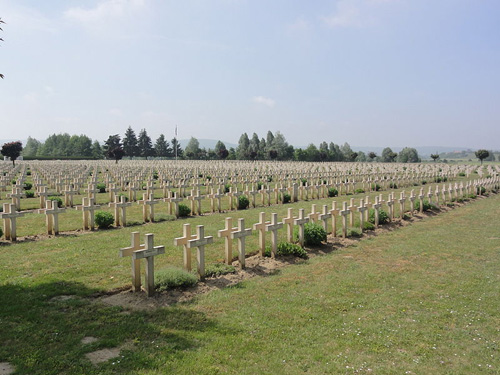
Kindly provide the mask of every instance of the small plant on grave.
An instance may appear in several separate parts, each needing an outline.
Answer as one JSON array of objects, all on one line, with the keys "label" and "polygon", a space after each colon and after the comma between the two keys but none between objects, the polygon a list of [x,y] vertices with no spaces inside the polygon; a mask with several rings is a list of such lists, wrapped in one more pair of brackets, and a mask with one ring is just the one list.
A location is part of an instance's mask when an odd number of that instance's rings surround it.
[{"label": "small plant on grave", "polygon": [[187,205],[183,204],[179,204],[178,211],[179,209],[179,216],[182,217],[186,217],[190,215],[191,211],[191,210]]},{"label": "small plant on grave", "polygon": [[397,184],[391,182],[389,185],[390,188],[393,189],[397,189],[397,187],[398,189]]},{"label": "small plant on grave", "polygon": [[424,185],[428,184],[427,183],[427,181],[426,180],[422,180],[421,184]]},{"label": "small plant on grave", "polygon": [[27,176],[31,176],[31,172],[28,168],[27,172]]},{"label": "small plant on grave", "polygon": [[261,190],[263,185],[262,182],[258,181],[260,182],[257,182],[257,191]]},{"label": "small plant on grave", "polygon": [[480,186],[476,188],[476,191],[477,195],[485,195],[486,191],[486,190],[484,186]]},{"label": "small plant on grave", "polygon": [[362,237],[362,233],[360,229],[356,228],[348,228],[347,233],[347,237],[351,237],[358,238]]},{"label": "small plant on grave", "polygon": [[307,246],[316,246],[320,245],[327,240],[327,234],[324,228],[320,224],[309,222],[304,225],[304,244]]},{"label": "small plant on grave", "polygon": [[286,242],[280,242],[277,246],[277,255],[282,256],[295,256],[301,258],[306,259],[308,258],[308,254],[307,253],[300,245]]},{"label": "small plant on grave", "polygon": [[371,188],[372,188],[373,191],[379,191],[381,190],[381,186],[378,184],[372,184]]},{"label": "small plant on grave", "polygon": [[264,257],[271,257],[272,255],[272,251],[270,245],[266,246],[264,253]]},{"label": "small plant on grave", "polygon": [[338,190],[332,187],[328,189],[328,197],[334,197],[338,196]]},{"label": "small plant on grave", "polygon": [[26,198],[33,198],[35,194],[34,193],[32,190],[29,190],[25,191],[25,194]]},{"label": "small plant on grave", "polygon": [[169,267],[157,271],[154,276],[155,276],[154,285],[155,283],[155,289],[161,292],[171,289],[178,288],[185,288],[193,286],[198,282],[197,278],[194,274],[184,270],[180,268],[173,267]]},{"label": "small plant on grave", "polygon": [[402,219],[406,221],[410,220],[410,218],[411,218],[409,214],[405,213],[404,212]]},{"label": "small plant on grave", "polygon": [[16,180],[14,179],[12,179],[11,182],[12,185],[15,185],[16,184]]},{"label": "small plant on grave", "polygon": [[268,176],[267,177],[267,182],[272,182],[273,181],[273,177],[270,175]]},{"label": "small plant on grave", "polygon": [[477,195],[473,194],[469,194],[467,197],[470,199],[476,199],[477,197]]},{"label": "small plant on grave", "polygon": [[283,198],[283,203],[289,203],[291,202],[291,198],[290,194],[286,193],[284,193]]},{"label": "small plant on grave", "polygon": [[110,228],[114,221],[113,215],[109,212],[105,211],[97,211],[95,215],[95,222],[98,228],[101,229],[106,229]]},{"label": "small plant on grave", "polygon": [[246,196],[242,195],[238,197],[238,210],[243,210],[248,208],[249,206],[249,200]]},{"label": "small plant on grave", "polygon": [[434,180],[435,183],[440,183],[442,182],[442,178],[438,176],[439,177],[435,177]]},{"label": "small plant on grave", "polygon": [[156,171],[154,171],[153,176],[152,176],[154,180],[158,180],[159,176],[158,178],[158,172]]},{"label": "small plant on grave", "polygon": [[106,187],[104,183],[99,183],[97,184],[96,185],[96,189],[97,189],[99,193],[105,193],[106,191]]},{"label": "small plant on grave", "polygon": [[375,228],[374,224],[368,221],[363,223],[363,230],[374,230]]},{"label": "small plant on grave", "polygon": [[125,197],[124,201],[127,202],[128,202],[129,199],[127,195],[122,193],[121,193],[118,195],[120,202],[121,200],[122,195],[124,197]]},{"label": "small plant on grave", "polygon": [[[428,202],[427,200],[423,200],[423,206],[422,210],[425,212],[432,210],[437,210],[438,208],[437,206]],[[420,202],[418,199],[415,203],[415,210],[420,211]]]},{"label": "small plant on grave", "polygon": [[236,272],[236,268],[234,266],[225,264],[223,263],[215,263],[213,264],[208,264],[205,268],[205,276],[208,277],[216,277],[227,274],[232,274]]},{"label": "small plant on grave", "polygon": [[4,236],[3,235],[3,231],[1,227],[0,228],[0,237]]},{"label": "small plant on grave", "polygon": [[447,207],[452,208],[455,206],[455,203],[451,202],[447,202],[446,205]]},{"label": "small plant on grave", "polygon": [[306,178],[302,178],[300,179],[302,186],[305,186],[307,182],[307,179]]},{"label": "small plant on grave", "polygon": [[229,184],[225,184],[224,187],[224,191],[225,193],[229,193],[230,191],[231,185]]},{"label": "small plant on grave", "polygon": [[444,176],[443,178],[442,176],[442,181],[445,182],[449,181],[448,180],[448,177]]},{"label": "small plant on grave", "polygon": [[32,183],[28,182],[25,182],[24,185],[24,190],[31,190],[32,186],[33,186]]},{"label": "small plant on grave", "polygon": [[155,223],[156,222],[174,221],[176,220],[176,217],[172,215],[164,214],[158,214],[154,216]]},{"label": "small plant on grave", "polygon": [[63,202],[61,198],[56,196],[50,196],[46,199],[57,202],[57,205],[59,208],[63,206]]},{"label": "small plant on grave", "polygon": [[357,188],[359,189],[355,189],[355,194],[365,193],[365,190],[361,188]]},{"label": "small plant on grave", "polygon": [[467,176],[466,175],[466,173],[464,172],[460,172],[459,171],[458,176],[463,177]]},{"label": "small plant on grave", "polygon": [[[389,216],[387,212],[381,209],[379,209],[379,225],[381,225],[385,224],[389,222]],[[371,208],[370,210],[369,208],[369,217],[368,221],[373,224],[375,223],[375,209]]]}]

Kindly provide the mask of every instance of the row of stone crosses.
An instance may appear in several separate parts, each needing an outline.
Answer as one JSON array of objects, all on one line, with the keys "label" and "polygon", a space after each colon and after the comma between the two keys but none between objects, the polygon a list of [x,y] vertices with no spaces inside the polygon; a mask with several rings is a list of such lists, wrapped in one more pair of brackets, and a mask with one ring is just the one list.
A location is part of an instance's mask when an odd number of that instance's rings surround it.
[{"label": "row of stone crosses", "polygon": [[[359,229],[363,232],[364,222],[368,220],[368,210],[373,207],[375,215],[375,228],[379,223],[379,214],[383,204],[387,205],[389,219],[394,220],[395,211],[394,206],[398,203],[401,219],[406,212],[406,202],[409,201],[410,207],[409,213],[413,215],[416,199],[420,200],[420,213],[423,208],[423,200],[426,196],[431,204],[434,200],[438,205],[441,198],[444,201],[472,193],[463,186],[455,190],[437,189],[424,194],[422,187],[417,197],[412,189],[410,196],[406,196],[404,191],[400,193],[400,198],[396,200],[393,192],[389,193],[387,201],[383,199],[382,194],[378,195],[372,204],[369,195],[359,201],[359,206],[355,205],[354,198],[350,198],[350,204],[344,200],[342,208],[338,208],[335,200],[330,208],[325,204],[319,212],[316,203],[312,205],[311,211],[307,216],[303,208],[299,209],[298,216],[293,216],[293,208],[288,208],[287,215],[278,223],[278,213],[271,213],[271,221],[266,221],[265,212],[260,212],[259,221],[250,228],[245,228],[245,220],[239,217],[237,226],[233,226],[233,218],[228,216],[225,220],[225,228],[218,231],[218,237],[224,238],[225,244],[224,258],[226,264],[232,264],[233,240],[237,239],[238,265],[244,270],[246,253],[245,244],[245,238],[257,230],[259,237],[259,252],[261,256],[265,256],[266,246],[266,233],[271,232],[271,256],[275,258],[278,242],[278,230],[286,227],[286,241],[292,243],[293,239],[294,226],[298,226],[298,240],[300,245],[304,247],[304,225],[309,222],[319,223],[327,233],[331,231],[333,236],[337,236],[337,217],[341,217],[342,231],[342,236],[346,238],[349,225],[353,227],[355,213],[359,213]],[[141,291],[140,260],[146,259],[145,280],[145,289],[149,296],[154,295],[154,257],[165,253],[165,246],[153,246],[153,234],[146,234],[144,244],[140,244],[139,232],[132,232],[131,247],[122,248],[119,253],[120,257],[132,257],[132,283],[134,291]],[[213,236],[205,236],[204,225],[197,225],[196,234],[192,234],[191,224],[187,223],[183,227],[183,235],[174,239],[174,246],[183,246],[183,262],[185,270],[191,271],[191,255],[192,249],[197,248],[197,272],[200,279],[205,277],[205,246],[213,242]],[[494,178],[496,185],[500,184],[500,179]]]},{"label": "row of stone crosses", "polygon": [[[448,193],[449,199],[476,191],[478,186],[494,186],[498,177],[471,181],[466,183],[443,185],[441,191],[437,185],[434,191],[430,185],[427,195],[431,200],[433,196],[439,203],[439,195],[441,195],[444,202]],[[262,189],[258,193],[262,194],[263,203],[267,194],[267,204],[271,204],[271,193],[274,192],[274,202],[278,203],[278,196],[284,192],[289,192],[295,202],[300,198],[308,200],[308,188],[314,189],[311,197],[324,198],[329,185],[323,180],[322,184],[309,186],[305,185],[299,186],[295,183],[288,188]],[[21,195],[20,188],[17,184],[12,188],[13,192],[9,196],[12,200],[11,204],[5,203],[1,217],[4,221],[4,228],[5,238],[9,240],[16,240],[16,218],[24,214],[19,212]],[[45,207],[37,211],[46,215],[47,230],[48,234],[58,234],[58,215],[64,212],[65,208],[59,208],[54,201],[46,200],[47,194],[46,185],[34,175],[33,180],[38,186],[41,191],[38,195]],[[220,211],[220,199],[226,195],[229,199],[229,207],[233,207],[233,201],[242,193],[230,191],[226,194],[209,194],[204,197],[200,195],[198,189],[187,198],[191,203],[193,213],[201,214],[201,199],[211,199],[211,207],[213,212]],[[85,230],[94,228],[94,211],[100,207],[94,203],[97,190],[94,185],[89,184],[85,191],[89,196],[82,198],[82,205],[74,207],[83,212],[83,226]],[[114,196],[114,202],[108,204],[115,209],[115,226],[126,226],[126,208],[132,204],[126,201],[124,196],[117,196],[118,189],[111,188],[107,191]],[[143,221],[154,221],[154,205],[160,202],[154,199],[154,181],[147,185],[147,191],[143,195],[143,199],[137,202],[143,205]],[[177,191],[169,197],[163,199],[168,205],[168,211],[178,217],[179,204],[184,199],[177,196]],[[65,195],[65,204],[71,208],[73,194]],[[252,190],[244,192],[253,197],[251,206],[255,207],[255,193],[258,191]],[[412,203],[412,211],[415,198],[413,189],[409,198]],[[424,195],[422,187],[419,196],[420,200]],[[70,188],[69,192],[75,194],[79,192]],[[182,183],[178,189],[182,193]],[[390,206],[391,195],[389,195],[388,201]],[[194,184],[196,188],[200,187],[200,184]],[[342,184],[333,184],[337,186],[341,188]],[[404,198],[404,191],[400,200]],[[402,182],[404,180],[400,179],[396,181]],[[63,191],[68,194],[68,189]]]}]

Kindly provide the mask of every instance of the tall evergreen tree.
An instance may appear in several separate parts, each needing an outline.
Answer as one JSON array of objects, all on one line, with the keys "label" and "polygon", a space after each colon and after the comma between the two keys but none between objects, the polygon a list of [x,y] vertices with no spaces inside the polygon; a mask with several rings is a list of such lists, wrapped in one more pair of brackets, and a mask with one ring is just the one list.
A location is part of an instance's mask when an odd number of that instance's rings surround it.
[{"label": "tall evergreen tree", "polygon": [[92,144],[91,149],[91,156],[96,159],[102,159],[103,157],[103,151],[99,141],[95,140]]},{"label": "tall evergreen tree", "polygon": [[170,156],[177,157],[182,157],[183,155],[183,150],[180,145],[179,142],[175,136],[171,141],[172,147],[172,155]]},{"label": "tall evergreen tree", "polygon": [[157,139],[154,147],[156,156],[161,157],[167,157],[171,155],[172,150],[168,142],[163,134],[160,134],[160,135]]},{"label": "tall evergreen tree", "polygon": [[38,150],[41,146],[41,142],[29,136],[27,140],[26,145],[24,148],[22,153],[24,157],[36,157]]},{"label": "tall evergreen tree", "polygon": [[237,157],[240,160],[245,160],[249,159],[250,155],[250,149],[249,151],[250,141],[247,134],[248,133],[243,133],[240,137],[238,144],[237,151],[236,149]]},{"label": "tall evergreen tree", "polygon": [[110,135],[106,141],[105,141],[103,149],[105,154],[108,158],[113,159],[118,163],[118,160],[122,159],[124,155],[123,147],[120,136],[117,134],[113,135]]},{"label": "tall evergreen tree", "polygon": [[135,133],[133,129],[129,126],[126,131],[123,140],[123,148],[126,156],[130,157],[139,156],[138,140]]},{"label": "tall evergreen tree", "polygon": [[146,130],[144,127],[140,132],[138,137],[138,141],[137,145],[139,150],[139,156],[144,157],[154,156],[154,151],[151,139],[148,135]]},{"label": "tall evergreen tree", "polygon": [[218,159],[226,159],[229,154],[229,152],[223,142],[219,140],[216,144],[215,147],[215,151],[214,149],[215,154]]},{"label": "tall evergreen tree", "polygon": [[186,157],[190,159],[197,159],[200,157],[201,151],[199,144],[199,142],[195,137],[191,137],[187,145],[186,144],[185,153]]}]

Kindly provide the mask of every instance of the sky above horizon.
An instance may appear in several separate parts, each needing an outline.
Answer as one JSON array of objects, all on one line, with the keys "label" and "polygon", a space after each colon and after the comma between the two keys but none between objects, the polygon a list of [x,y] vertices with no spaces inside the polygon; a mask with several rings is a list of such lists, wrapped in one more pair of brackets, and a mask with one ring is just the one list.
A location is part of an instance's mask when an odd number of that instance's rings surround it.
[{"label": "sky above horizon", "polygon": [[0,83],[0,139],[25,139],[29,136],[42,140],[54,133],[84,134],[102,142],[111,134],[123,134],[129,125],[137,133],[144,127],[153,141],[162,133],[170,140],[178,126],[178,138],[216,139],[235,144],[243,132],[265,138],[268,130],[281,132],[289,143],[297,147],[324,141],[356,146],[399,147],[437,146],[500,149],[500,21],[500,0],[325,0],[311,1],[287,0],[92,0],[86,1],[64,0],[0,0],[0,17],[3,21],[0,46],[0,72],[6,76]]}]

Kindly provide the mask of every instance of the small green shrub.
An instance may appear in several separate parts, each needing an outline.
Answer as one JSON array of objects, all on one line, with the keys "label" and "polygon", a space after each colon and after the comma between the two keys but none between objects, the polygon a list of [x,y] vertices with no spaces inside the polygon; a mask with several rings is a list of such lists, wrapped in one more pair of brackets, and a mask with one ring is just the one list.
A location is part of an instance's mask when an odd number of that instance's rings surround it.
[{"label": "small green shrub", "polygon": [[168,267],[160,270],[155,273],[155,288],[159,291],[165,291],[169,289],[178,288],[184,288],[194,286],[197,282],[197,277],[193,274],[186,271],[182,269],[174,267]]},{"label": "small green shrub", "polygon": [[159,178],[158,173],[156,170],[153,174],[153,178],[154,180],[158,180],[158,176]]},{"label": "small green shrub", "polygon": [[373,191],[379,191],[381,190],[381,186],[378,184],[372,184],[371,188],[372,188]]},{"label": "small green shrub", "polygon": [[374,224],[372,224],[372,223],[368,221],[369,222],[364,222],[363,229],[366,230],[374,230],[375,228]]},{"label": "small green shrub", "polygon": [[34,192],[32,190],[29,190],[25,191],[25,194],[26,198],[33,198],[34,196]]},{"label": "small green shrub", "polygon": [[[384,210],[383,209],[379,209],[379,225],[381,225],[385,224],[389,222],[389,217],[388,213]],[[375,209],[370,209],[369,212],[369,219],[368,221],[373,224],[375,223]]]},{"label": "small green shrub", "polygon": [[282,256],[290,256],[290,255],[299,257],[300,258],[307,259],[308,257],[307,252],[299,245],[286,242],[280,242],[277,247],[277,255]]},{"label": "small green shrub", "polygon": [[106,185],[103,183],[99,183],[97,184],[96,185],[96,189],[97,189],[99,193],[105,193],[106,191]]},{"label": "small green shrub", "polygon": [[258,181],[260,182],[257,182],[257,191],[261,190],[263,185],[262,182]]},{"label": "small green shrub", "polygon": [[353,237],[357,238],[362,237],[362,232],[357,228],[348,228],[347,233],[347,237]]},{"label": "small green shrub", "polygon": [[464,172],[460,172],[459,171],[458,176],[463,177],[467,176],[466,175],[466,173]]},{"label": "small green shrub", "polygon": [[32,186],[33,186],[32,183],[28,182],[25,182],[24,185],[24,190],[31,190]]},{"label": "small green shrub", "polygon": [[291,198],[290,194],[286,193],[284,193],[283,198],[283,203],[290,203],[291,199]]},{"label": "small green shrub", "polygon": [[231,185],[229,184],[225,184],[224,187],[224,191],[225,193],[229,193],[230,191]]},{"label": "small green shrub", "polygon": [[29,170],[27,170],[27,176],[31,176],[31,171]]},{"label": "small green shrub", "polygon": [[300,179],[302,186],[305,186],[307,182],[307,179],[306,178],[302,178]]},{"label": "small green shrub", "polygon": [[128,202],[129,199],[127,195],[122,193],[121,192],[118,196],[121,202],[121,197],[124,196],[125,198],[125,202]]},{"label": "small green shrub", "polygon": [[114,220],[113,216],[110,212],[104,211],[98,211],[95,215],[95,222],[99,229],[108,229],[113,224]]},{"label": "small green shrub", "polygon": [[332,187],[328,189],[328,197],[334,197],[338,196],[338,190]]},{"label": "small green shrub", "polygon": [[434,182],[439,183],[443,182],[442,181],[442,178],[438,176],[439,177],[436,177],[434,178]]},{"label": "small green shrub", "polygon": [[190,215],[191,211],[191,209],[186,205],[181,203],[180,205],[179,203],[179,216],[182,217],[186,217]]},{"label": "small green shrub", "polygon": [[365,191],[364,189],[360,188],[356,189],[355,190],[355,194],[357,194],[364,193]]},{"label": "small green shrub", "polygon": [[396,189],[398,188],[397,184],[391,182],[389,185],[390,188],[392,189]]},{"label": "small green shrub", "polygon": [[236,272],[236,268],[234,266],[225,264],[223,263],[213,263],[215,264],[210,264],[206,266],[205,271],[205,276],[208,277],[216,277],[227,274],[234,273]]},{"label": "small green shrub", "polygon": [[486,188],[484,186],[480,186],[476,188],[476,194],[479,195],[484,195],[486,192]]},{"label": "small green shrub", "polygon": [[1,227],[0,228],[0,237],[4,236],[3,235],[3,231]]},{"label": "small green shrub", "polygon": [[309,222],[304,225],[304,244],[307,246],[314,246],[321,245],[322,242],[327,240],[327,234],[323,227],[316,223]]},{"label": "small green shrub", "polygon": [[51,200],[57,202],[57,205],[59,208],[63,206],[63,202],[61,198],[56,196],[50,196],[46,199]]},{"label": "small green shrub", "polygon": [[426,185],[427,183],[427,181],[426,180],[422,180],[422,185]]},{"label": "small green shrub", "polygon": [[477,195],[473,194],[469,194],[468,197],[470,199],[476,199],[477,197]]},{"label": "small green shrub", "polygon": [[[423,212],[429,211],[432,210],[437,210],[437,206],[428,202],[427,200],[423,200]],[[420,211],[420,201],[418,200],[415,201],[414,209],[418,211]]]},{"label": "small green shrub", "polygon": [[246,196],[242,195],[238,197],[238,210],[243,210],[248,208],[249,206],[249,200]]}]

